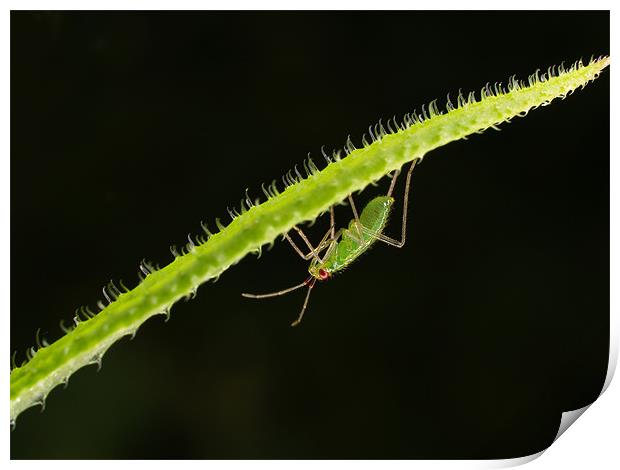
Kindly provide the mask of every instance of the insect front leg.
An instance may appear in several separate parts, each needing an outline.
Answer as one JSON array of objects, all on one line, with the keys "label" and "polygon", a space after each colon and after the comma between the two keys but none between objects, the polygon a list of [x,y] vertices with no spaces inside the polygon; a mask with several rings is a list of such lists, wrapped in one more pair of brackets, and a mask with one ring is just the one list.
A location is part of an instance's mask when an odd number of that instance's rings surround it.
[{"label": "insect front leg", "polygon": [[[303,259],[306,260],[306,256],[287,233],[285,235],[284,233],[284,238],[288,241],[297,254]],[[311,251],[310,255],[312,256],[313,253]]]},{"label": "insect front leg", "polygon": [[309,242],[307,242],[310,252],[306,254],[301,250],[288,234],[288,233],[283,236],[288,241],[299,256],[303,259],[307,261],[313,258],[317,261],[321,261],[319,255],[328,245],[326,243],[330,234],[331,230],[329,230],[324,236],[318,247],[314,248]]},{"label": "insect front leg", "polygon": [[314,248],[302,230],[296,226],[294,228],[311,251],[305,255],[288,234],[284,234],[284,238],[290,243],[293,248],[301,258],[307,261],[314,257],[317,262],[321,262],[320,255],[321,252],[330,245],[331,241],[335,239],[335,218],[333,206],[330,209],[330,227],[317,247],[318,248]]}]

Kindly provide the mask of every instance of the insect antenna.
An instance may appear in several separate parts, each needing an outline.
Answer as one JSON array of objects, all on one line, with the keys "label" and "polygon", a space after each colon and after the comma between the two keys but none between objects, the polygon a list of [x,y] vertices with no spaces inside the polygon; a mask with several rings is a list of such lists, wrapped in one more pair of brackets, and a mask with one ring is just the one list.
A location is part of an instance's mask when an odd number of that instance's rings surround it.
[{"label": "insect antenna", "polygon": [[275,292],[263,294],[256,294],[242,293],[241,295],[247,298],[260,299],[279,296],[283,295],[298,289],[307,285],[308,289],[304,302],[302,309],[297,319],[290,326],[296,326],[300,323],[302,319],[308,304],[310,294],[316,282],[316,278],[311,276],[305,280],[301,283],[295,286]]},{"label": "insect antenna", "polygon": [[298,325],[301,321],[305,312],[309,300],[310,294],[315,283],[316,279],[312,278],[308,285],[308,289],[307,292],[302,309],[298,317],[295,321],[291,323],[291,326],[294,327]]},{"label": "insect antenna", "polygon": [[298,289],[310,283],[313,278],[309,276],[309,278],[303,281],[302,283],[292,287],[278,291],[270,293],[262,294],[258,294],[242,293],[241,296],[248,298],[260,299],[272,297],[279,296],[283,295]]}]

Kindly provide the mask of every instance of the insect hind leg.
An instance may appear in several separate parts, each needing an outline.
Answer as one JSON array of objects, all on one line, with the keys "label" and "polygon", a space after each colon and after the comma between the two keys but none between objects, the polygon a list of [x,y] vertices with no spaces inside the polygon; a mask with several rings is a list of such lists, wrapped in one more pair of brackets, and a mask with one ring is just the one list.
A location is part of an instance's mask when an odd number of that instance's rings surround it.
[{"label": "insect hind leg", "polygon": [[375,232],[361,225],[361,229],[364,234],[377,240],[385,243],[389,245],[397,248],[401,248],[404,246],[404,242],[399,241],[392,238],[381,233]]},{"label": "insect hind leg", "polygon": [[[362,226],[362,230],[368,235],[391,246],[401,248],[405,245],[406,241],[407,218],[408,212],[408,203],[410,190],[411,176],[418,161],[416,158],[411,165],[407,173],[405,187],[405,191],[403,201],[403,207],[401,236],[401,240],[396,240],[381,233],[375,233]],[[392,178],[392,181],[387,196],[390,197],[394,189],[396,180],[400,173],[400,170],[396,170]]]},{"label": "insect hind leg", "polygon": [[391,182],[387,195],[387,197],[391,197],[392,194],[395,187],[396,181],[401,171],[399,168],[397,171],[396,169],[392,177]]}]

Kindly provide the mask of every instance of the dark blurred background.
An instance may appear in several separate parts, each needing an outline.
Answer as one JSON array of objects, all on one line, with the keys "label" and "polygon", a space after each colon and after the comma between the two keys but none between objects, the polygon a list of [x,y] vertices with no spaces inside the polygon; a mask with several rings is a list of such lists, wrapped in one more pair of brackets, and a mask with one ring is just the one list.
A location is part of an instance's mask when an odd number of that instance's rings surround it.
[{"label": "dark blurred background", "polygon": [[[512,458],[538,452],[553,442],[562,412],[590,404],[601,390],[607,368],[609,301],[609,72],[587,88],[493,131],[451,144],[429,154],[415,172],[407,246],[401,250],[378,245],[338,278],[315,289],[304,321],[298,329],[289,326],[301,307],[303,292],[259,302],[242,298],[239,293],[274,291],[303,281],[307,265],[282,241],[259,259],[251,256],[225,273],[218,282],[200,287],[196,300],[176,304],[169,324],[160,316],[145,323],[134,340],[123,339],[106,354],[100,373],[93,366],[74,374],[67,389],[51,392],[45,412],[26,410],[11,435],[12,458]],[[69,323],[77,306],[95,304],[109,279],[137,282],[137,265],[143,257],[163,265],[173,260],[167,246],[184,244],[188,232],[199,233],[199,220],[227,219],[226,206],[238,206],[246,187],[258,197],[261,183],[277,178],[311,153],[320,164],[320,147],[340,148],[349,133],[357,143],[368,125],[445,96],[517,75],[524,79],[537,68],[609,53],[608,12],[176,12],[13,12],[11,18],[11,295],[11,347],[22,360],[39,327],[49,342],[60,337],[59,319]],[[357,197],[358,205],[388,190],[386,180]],[[315,240],[329,223],[325,217],[308,231]],[[336,210],[340,226],[352,218],[348,207]],[[400,229],[397,215],[386,233],[396,236]]]}]

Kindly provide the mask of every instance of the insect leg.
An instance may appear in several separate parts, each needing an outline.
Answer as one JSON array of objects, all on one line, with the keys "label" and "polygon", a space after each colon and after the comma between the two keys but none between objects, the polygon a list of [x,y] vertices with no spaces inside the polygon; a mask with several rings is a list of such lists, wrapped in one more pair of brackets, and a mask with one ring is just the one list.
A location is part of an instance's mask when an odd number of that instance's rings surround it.
[{"label": "insect leg", "polygon": [[400,169],[399,169],[395,171],[392,177],[392,178],[389,190],[388,189],[387,197],[391,197],[392,194],[395,186],[396,181],[401,171]]},{"label": "insect leg", "polygon": [[[292,247],[301,258],[305,260],[307,259],[306,256],[300,249],[288,234],[287,232],[285,235],[284,233],[284,238],[290,243]],[[309,254],[312,255],[312,252]]]},{"label": "insect leg", "polygon": [[[302,259],[307,260],[311,259],[313,256],[319,262],[319,254],[321,250],[320,247],[323,243],[327,235],[323,239],[319,245],[319,247],[315,249],[310,242],[301,229],[295,226],[294,228],[298,233],[307,246],[310,250],[309,254],[304,254],[301,250],[288,234],[289,233],[284,234],[284,238],[288,241],[296,252]],[[327,232],[330,233],[331,229]]]},{"label": "insect leg", "polygon": [[[403,207],[402,225],[401,240],[399,241],[391,238],[383,234],[375,233],[363,227],[364,232],[380,241],[392,246],[399,248],[401,248],[405,245],[406,239],[407,213],[411,177],[418,160],[414,160],[408,171],[406,179]],[[390,189],[390,193],[393,189],[393,185],[395,181],[395,177],[399,175],[395,173]]]},{"label": "insect leg", "polygon": [[333,239],[331,239],[328,248],[323,257],[321,260],[321,263],[324,263],[326,259],[330,256],[331,252],[337,247],[338,243],[338,239],[341,235],[344,230],[342,228],[336,232]]},{"label": "insect leg", "polygon": [[[329,247],[332,242],[331,237],[330,239],[331,231],[331,227],[325,234],[322,239],[317,248],[316,247],[316,252],[317,256],[323,251],[327,248]],[[314,256],[313,252],[307,254],[305,259],[308,260]],[[319,259],[319,261],[321,261],[322,262],[323,261]]]},{"label": "insect leg", "polygon": [[402,248],[403,244],[399,241],[396,240],[381,233],[375,232],[363,226],[361,228],[364,233],[368,236],[374,238],[379,241],[381,241],[387,244],[398,248]]},{"label": "insect leg", "polygon": [[292,228],[294,228],[310,250],[313,257],[318,261],[320,260],[317,249],[314,248],[304,233],[299,227],[295,226]]},{"label": "insect leg", "polygon": [[[329,243],[325,244],[329,235],[330,235],[330,240],[332,241],[337,238],[335,230],[335,215],[334,206],[330,206],[330,227],[327,233],[326,233],[316,249],[317,250],[313,250],[307,239],[303,233],[300,228],[294,227],[307,244],[311,250],[311,251],[315,251],[317,255],[324,249],[329,246]],[[305,260],[309,260],[312,256],[312,253],[302,256]]]},{"label": "insect leg", "polygon": [[354,202],[351,194],[349,194],[348,197],[349,203],[351,207],[355,219],[357,223],[360,223],[358,213]]},{"label": "insect leg", "polygon": [[410,189],[410,184],[412,173],[418,161],[416,158],[411,165],[407,174],[405,188],[405,192],[403,206],[402,226],[401,239],[399,243],[399,247],[405,246],[406,238],[406,232],[408,209],[408,204]]},{"label": "insect leg", "polygon": [[301,258],[307,261],[314,257],[317,261],[321,261],[319,255],[324,249],[328,247],[331,240],[330,236],[332,229],[330,228],[323,237],[316,249],[310,245],[311,250],[308,254],[304,254],[288,234],[285,234],[284,237],[291,245],[293,248]]},{"label": "insect leg", "polygon": [[348,199],[356,221],[356,226],[357,230],[360,240],[362,239],[362,234],[360,228],[362,226],[360,221],[356,207],[351,194],[348,194]]},{"label": "insect leg", "polygon": [[[326,233],[317,248],[317,253],[321,253],[323,251],[327,248],[329,248],[334,241],[334,240],[331,235],[333,230],[330,228]],[[337,233],[336,236],[339,236],[339,233]]]}]

